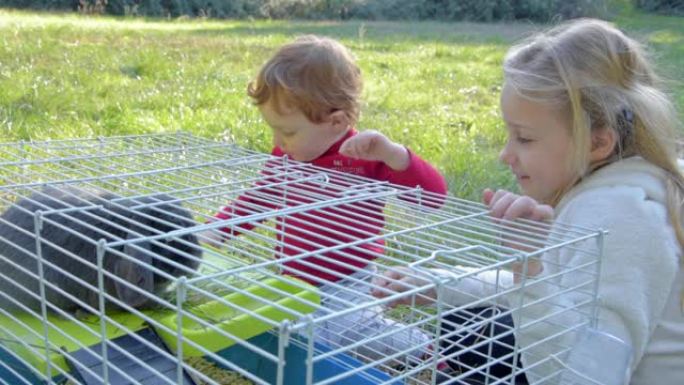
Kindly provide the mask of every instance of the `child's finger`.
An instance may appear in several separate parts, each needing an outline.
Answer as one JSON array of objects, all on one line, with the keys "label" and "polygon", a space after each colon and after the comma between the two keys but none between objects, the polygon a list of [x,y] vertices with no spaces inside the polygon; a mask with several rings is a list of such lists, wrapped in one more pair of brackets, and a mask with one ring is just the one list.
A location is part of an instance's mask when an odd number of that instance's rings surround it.
[{"label": "child's finger", "polygon": [[218,249],[222,249],[225,247],[224,243],[226,238],[218,231],[207,230],[197,235],[198,239],[202,244],[213,247]]},{"label": "child's finger", "polygon": [[552,207],[548,205],[537,205],[534,209],[532,216],[533,220],[541,221],[545,221],[552,220],[554,216],[554,211]]},{"label": "child's finger", "polygon": [[518,197],[512,201],[510,205],[503,214],[503,218],[509,220],[514,220],[520,218],[532,219],[537,203],[532,198],[525,196],[521,196],[523,197]]},{"label": "child's finger", "polygon": [[385,297],[391,294],[391,292],[394,290],[389,287],[392,281],[397,281],[403,279],[405,275],[403,271],[399,271],[395,269],[391,269],[386,271],[380,276],[372,278],[371,283],[373,287],[371,290],[371,294],[376,297],[381,298]]},{"label": "child's finger", "polygon": [[[410,288],[411,286],[404,281],[406,277],[398,281],[390,282],[389,281],[386,287],[387,291],[386,292],[385,297],[396,293],[400,293],[404,292]],[[400,305],[405,305],[410,303],[410,297],[403,297],[391,302],[386,305],[390,307],[394,307]]]},{"label": "child's finger", "polygon": [[368,137],[361,137],[357,142],[357,150],[359,155],[363,157],[368,155],[370,147],[370,141]]},{"label": "child's finger", "polygon": [[[371,294],[378,298],[384,298],[394,294],[407,291],[423,284],[421,279],[414,276],[416,272],[410,269],[403,267],[386,270],[381,277],[374,278],[373,283],[379,285],[371,290]],[[435,298],[434,290],[426,293],[418,297],[410,296],[405,296],[397,300],[391,302],[386,305],[389,307],[394,307],[398,305],[425,304],[430,303],[429,298]]]},{"label": "child's finger", "polygon": [[401,305],[408,305],[411,303],[410,298],[404,297],[403,297],[399,299],[388,303],[387,306],[391,308]]},{"label": "child's finger", "polygon": [[386,286],[383,286],[379,287],[373,287],[370,292],[373,297],[380,299],[385,298],[393,294],[395,294],[395,292],[391,290],[387,287]]},{"label": "child's finger", "polygon": [[391,294],[386,288],[388,281],[380,279],[374,279],[370,282],[372,286],[370,291],[371,295],[377,298],[383,298]]},{"label": "child's finger", "polygon": [[346,154],[348,146],[349,140],[345,140],[340,147],[340,153],[345,154]]},{"label": "child's finger", "polygon": [[[496,194],[495,195],[494,202],[491,208],[491,215],[496,218],[503,218],[505,213],[513,202],[515,200],[516,196],[513,194],[507,192],[497,199]],[[497,190],[497,194],[499,193]]]},{"label": "child's finger", "polygon": [[[436,297],[435,289],[427,289],[413,295],[407,296],[403,296],[397,300],[393,301],[388,304],[389,307],[394,307],[398,305],[424,305],[432,303]],[[412,282],[410,286],[403,286],[406,287],[410,287],[412,288],[418,284]]]},{"label": "child's finger", "polygon": [[346,156],[353,157],[353,148],[354,138],[349,138],[351,139],[347,139],[340,147],[340,150],[339,150],[341,154]]},{"label": "child's finger", "polygon": [[487,188],[486,187],[483,191],[482,196],[482,200],[485,205],[490,205],[491,202],[494,195],[494,193],[491,189]]},{"label": "child's finger", "polygon": [[408,269],[401,267],[397,267],[399,268],[392,268],[384,272],[383,275],[388,281],[393,281],[400,280],[406,277],[407,273],[409,273]]},{"label": "child's finger", "polygon": [[503,198],[503,197],[511,194],[509,191],[500,189],[495,191],[491,199],[489,204],[490,208],[497,204],[497,202]]},{"label": "child's finger", "polygon": [[411,285],[410,284],[406,282],[406,277],[403,278],[399,280],[391,281],[390,281],[386,287],[388,290],[396,292],[403,292],[409,289],[410,289]]}]

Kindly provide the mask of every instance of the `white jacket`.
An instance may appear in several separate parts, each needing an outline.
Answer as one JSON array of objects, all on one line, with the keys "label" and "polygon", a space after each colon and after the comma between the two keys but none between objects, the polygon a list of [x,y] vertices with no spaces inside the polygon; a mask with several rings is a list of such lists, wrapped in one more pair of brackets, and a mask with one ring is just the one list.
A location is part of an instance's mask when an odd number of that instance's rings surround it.
[{"label": "white jacket", "polygon": [[[630,385],[684,385],[684,311],[681,300],[684,291],[684,275],[679,260],[681,251],[667,215],[666,194],[663,171],[639,157],[633,157],[606,166],[595,172],[570,191],[555,208],[556,216],[554,228],[561,229],[562,223],[592,229],[603,229],[610,232],[605,236],[599,288],[599,329],[615,336],[631,345],[633,352]],[[529,347],[522,363],[529,369],[528,378],[533,382],[553,373],[559,367],[547,364],[535,366],[538,361],[547,357],[552,343],[534,344],[580,321],[575,312],[557,313],[562,308],[571,308],[587,297],[572,291],[541,302],[512,315],[521,324],[553,314],[548,323],[522,329],[515,334],[521,348]],[[525,288],[524,297],[517,296],[508,298],[511,307],[549,297],[551,291],[572,287],[588,276],[581,274],[565,274],[553,278],[554,274],[571,266],[580,266],[590,260],[589,253],[596,252],[596,241],[592,240],[578,245],[548,252],[542,258],[544,268],[539,278],[548,277],[550,285],[538,285]],[[473,279],[458,279],[444,294],[444,300],[457,305],[493,294],[493,281],[499,279],[499,289],[513,286],[509,272],[484,272]],[[596,352],[593,357],[586,357],[602,367],[601,363],[608,361],[605,353]],[[455,275],[455,272],[438,271],[439,275]],[[560,346],[568,345],[569,341],[556,340]]]}]

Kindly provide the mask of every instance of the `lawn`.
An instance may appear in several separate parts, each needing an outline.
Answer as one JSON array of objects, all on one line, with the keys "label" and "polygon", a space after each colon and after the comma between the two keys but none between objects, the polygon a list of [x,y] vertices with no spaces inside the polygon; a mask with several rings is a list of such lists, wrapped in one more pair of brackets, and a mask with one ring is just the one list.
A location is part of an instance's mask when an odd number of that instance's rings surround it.
[{"label": "lawn", "polygon": [[[451,23],[231,21],[122,19],[73,15],[56,15],[0,10],[0,141],[33,140],[134,134],[183,130],[204,137],[233,141],[243,146],[262,151],[270,150],[270,133],[245,94],[246,84],[276,47],[303,33],[325,34],[339,39],[354,52],[366,78],[360,129],[376,128],[433,162],[447,176],[452,194],[478,200],[482,187],[513,187],[512,179],[496,159],[505,136],[498,109],[501,75],[500,65],[508,45],[539,27],[524,23],[488,24]],[[682,18],[623,12],[616,19],[617,24],[651,45],[659,65],[667,77],[678,106],[684,105],[684,25]]]}]

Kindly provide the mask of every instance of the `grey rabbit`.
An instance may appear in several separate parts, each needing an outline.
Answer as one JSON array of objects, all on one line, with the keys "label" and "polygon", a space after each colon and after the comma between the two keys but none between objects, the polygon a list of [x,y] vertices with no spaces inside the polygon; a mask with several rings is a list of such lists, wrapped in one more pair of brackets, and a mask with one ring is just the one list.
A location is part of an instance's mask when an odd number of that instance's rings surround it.
[{"label": "grey rabbit", "polygon": [[[90,206],[87,210],[80,209],[61,214],[44,214],[45,218],[54,220],[72,231],[66,230],[45,220],[41,232],[44,279],[96,309],[100,306],[98,292],[87,287],[49,265],[53,265],[70,273],[97,288],[98,282],[97,270],[82,261],[97,264],[96,243],[100,238],[109,241],[132,239],[147,235],[155,235],[194,225],[191,214],[169,195],[161,194],[136,198],[122,198],[106,191],[62,186],[44,188],[10,206],[0,217],[0,257],[0,292],[0,308],[10,311],[20,309],[9,297],[32,309],[40,310],[40,295],[38,277],[38,261],[36,257],[36,239],[34,231],[34,213],[38,210],[45,212],[54,209]],[[159,294],[169,285],[169,279],[147,268],[151,265],[172,276],[189,275],[197,269],[201,255],[197,237],[193,233],[176,238],[165,238],[155,241],[143,241],[135,243],[138,247],[127,244],[117,249],[142,263],[135,263],[112,252],[105,252],[103,260],[104,269],[123,279],[127,285],[105,276],[104,287],[106,292],[132,307],[143,308],[154,304],[147,296],[131,288],[132,285],[148,293]],[[79,310],[78,304],[56,290],[45,285],[47,301],[59,308],[71,312]],[[50,244],[56,245],[80,257],[74,258]],[[107,309],[119,307],[109,300],[106,304]],[[96,204],[103,208],[91,208]]]}]

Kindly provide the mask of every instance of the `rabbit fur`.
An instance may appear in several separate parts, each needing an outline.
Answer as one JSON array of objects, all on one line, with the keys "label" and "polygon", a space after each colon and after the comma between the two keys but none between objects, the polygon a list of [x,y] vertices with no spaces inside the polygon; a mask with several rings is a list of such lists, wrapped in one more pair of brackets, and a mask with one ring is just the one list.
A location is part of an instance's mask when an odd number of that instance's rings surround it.
[{"label": "rabbit fur", "polygon": [[[33,213],[41,209],[44,219],[40,235],[40,246],[42,253],[44,281],[53,285],[97,310],[99,305],[96,243],[101,239],[110,242],[160,234],[195,225],[191,214],[169,195],[161,194],[136,198],[123,198],[102,190],[61,186],[44,188],[10,206],[0,217],[0,308],[11,310],[23,309],[18,303],[35,310],[40,309],[39,264],[36,254],[37,246]],[[150,299],[164,291],[170,282],[169,277],[152,271],[150,265],[174,277],[192,274],[198,267],[201,255],[197,237],[193,234],[128,244],[104,253],[103,269],[124,280],[124,284],[104,274],[104,288],[107,293],[128,305],[137,308],[144,308],[156,303]],[[45,294],[47,302],[65,311],[73,312],[83,307],[46,283]],[[82,209],[61,213],[50,213],[50,210],[76,207]],[[65,271],[93,286],[89,288],[61,271]],[[121,307],[108,299],[106,305],[107,310]],[[130,256],[135,262],[122,257],[120,253]],[[69,229],[65,229],[55,224],[51,220]]]}]

